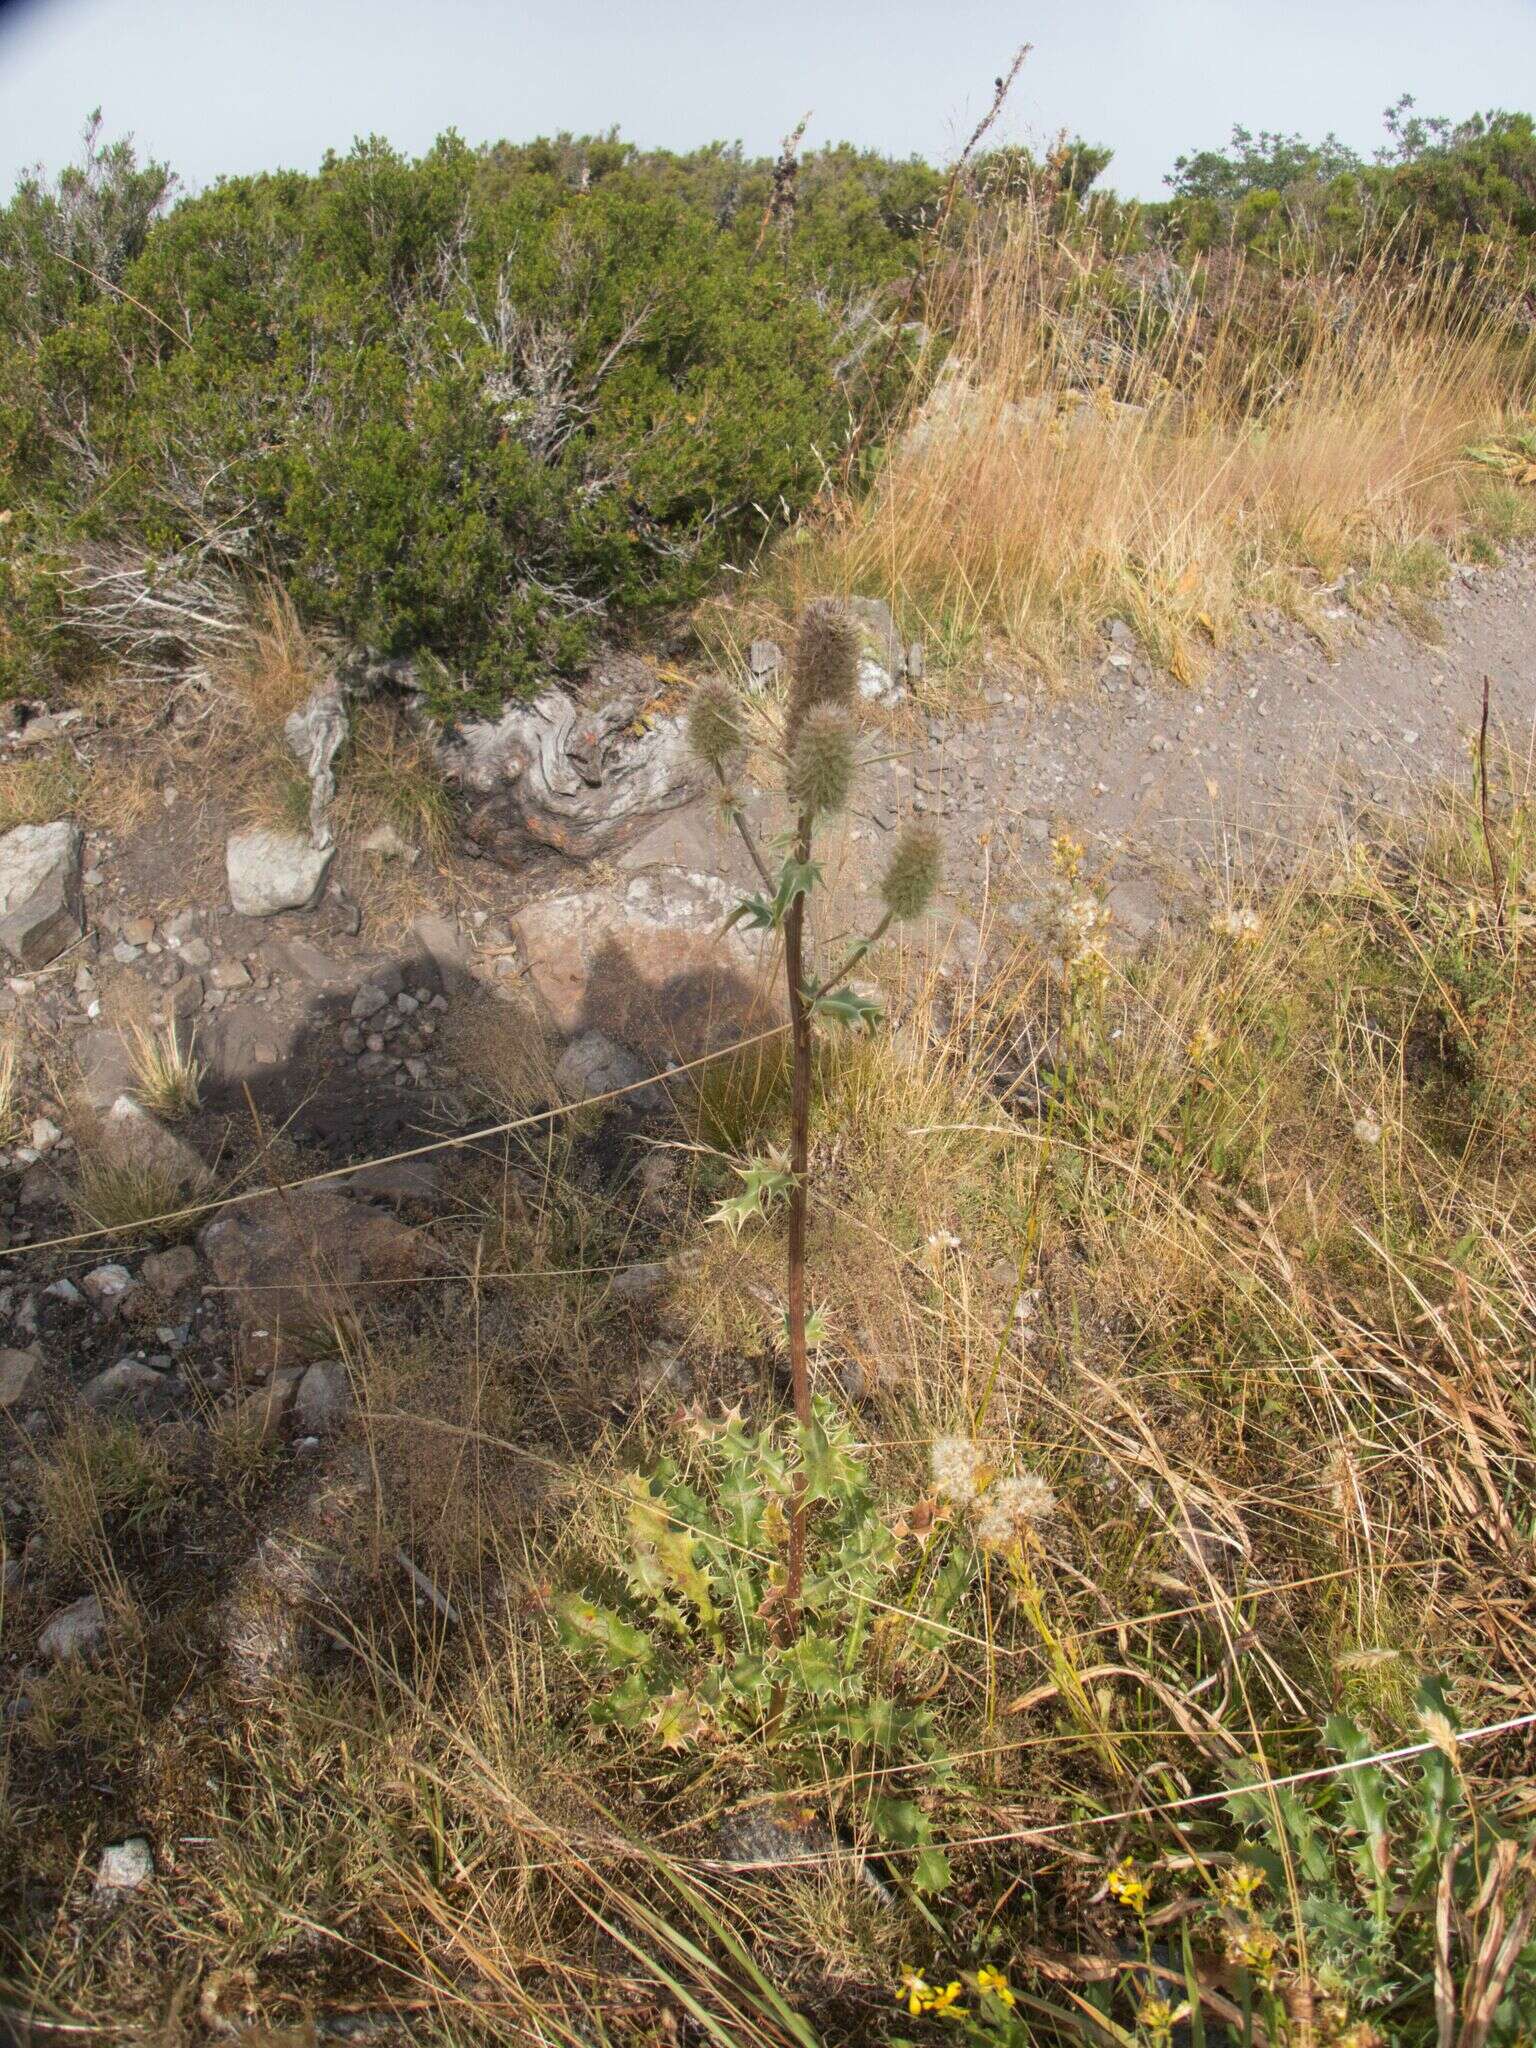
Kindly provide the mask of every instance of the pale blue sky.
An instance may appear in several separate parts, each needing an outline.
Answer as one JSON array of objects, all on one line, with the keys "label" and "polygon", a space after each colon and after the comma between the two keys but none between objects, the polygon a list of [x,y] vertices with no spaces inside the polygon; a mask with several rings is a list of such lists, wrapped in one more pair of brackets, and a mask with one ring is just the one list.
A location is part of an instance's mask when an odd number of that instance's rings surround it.
[{"label": "pale blue sky", "polygon": [[1223,141],[1231,123],[1338,132],[1364,150],[1379,141],[1381,108],[1407,90],[1429,114],[1536,101],[1536,0],[1086,0],[1029,0],[435,0],[0,0],[0,180],[39,159],[54,169],[72,154],[83,117],[99,102],[111,133],[129,130],[195,187],[224,171],[314,166],[324,151],[373,130],[415,153],[451,124],[470,141],[612,126],[641,143],[684,148],[719,137],[765,152],[810,108],[809,141],[847,139],[889,151],[944,156],[970,126],[1017,42],[1035,45],[1007,122],[1014,139],[1039,141],[1064,126],[1116,147],[1112,183],[1152,197],[1178,152]]}]

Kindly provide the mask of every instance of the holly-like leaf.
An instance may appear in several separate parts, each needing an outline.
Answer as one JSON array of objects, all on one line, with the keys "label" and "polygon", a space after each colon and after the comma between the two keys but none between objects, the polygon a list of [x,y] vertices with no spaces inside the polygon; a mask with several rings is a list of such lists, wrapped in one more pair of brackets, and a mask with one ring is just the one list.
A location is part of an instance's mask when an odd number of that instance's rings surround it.
[{"label": "holly-like leaf", "polygon": [[757,894],[746,897],[731,911],[723,929],[729,932],[739,921],[756,930],[779,929],[790,907],[798,897],[805,895],[822,881],[822,871],[819,863],[811,860],[800,861],[792,855],[783,861],[773,899]]},{"label": "holly-like leaf", "polygon": [[861,1469],[856,1458],[850,1456],[845,1447],[830,1435],[821,1417],[817,1414],[810,1424],[797,1429],[807,1499],[835,1501],[846,1496],[848,1490],[861,1478]]},{"label": "holly-like leaf", "polygon": [[694,1695],[675,1690],[659,1701],[648,1726],[663,1750],[673,1751],[684,1749],[696,1740],[705,1726],[705,1717]]},{"label": "holly-like leaf", "polygon": [[573,1649],[595,1650],[613,1669],[649,1662],[654,1652],[650,1637],[617,1614],[578,1595],[566,1595],[555,1601],[556,1618],[563,1640]]},{"label": "holly-like leaf", "polygon": [[775,1158],[752,1160],[747,1166],[734,1168],[744,1184],[741,1194],[723,1200],[709,1216],[708,1222],[725,1226],[734,1238],[738,1238],[747,1222],[764,1219],[770,1204],[788,1194],[794,1186],[794,1175]]},{"label": "holly-like leaf", "polygon": [[833,1646],[810,1630],[805,1630],[793,1647],[783,1653],[782,1663],[800,1690],[815,1698],[833,1697],[841,1687],[843,1678],[839,1658]]},{"label": "holly-like leaf", "polygon": [[881,1005],[848,985],[838,990],[821,994],[812,1000],[812,1014],[849,1029],[872,1028],[882,1014]]}]

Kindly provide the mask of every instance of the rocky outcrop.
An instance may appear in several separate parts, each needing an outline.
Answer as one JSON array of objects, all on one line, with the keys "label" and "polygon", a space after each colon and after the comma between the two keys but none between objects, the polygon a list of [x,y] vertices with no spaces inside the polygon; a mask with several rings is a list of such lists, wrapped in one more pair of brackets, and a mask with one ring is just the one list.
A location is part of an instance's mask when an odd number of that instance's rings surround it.
[{"label": "rocky outcrop", "polygon": [[47,824],[18,826],[0,838],[0,947],[22,966],[34,969],[50,963],[83,932],[81,860],[83,840],[79,827],[62,820]]},{"label": "rocky outcrop", "polygon": [[444,770],[474,802],[466,828],[470,841],[491,857],[515,864],[533,841],[580,859],[623,846],[659,814],[689,803],[702,789],[699,771],[688,750],[680,715],[649,709],[654,680],[648,677],[610,686],[591,703],[579,705],[562,689],[547,689],[529,704],[510,706],[497,721],[468,725],[440,749]]},{"label": "rocky outcrop", "polygon": [[286,910],[310,908],[318,898],[334,853],[333,845],[318,847],[300,835],[260,827],[231,834],[226,847],[226,868],[231,904],[238,914],[255,918],[269,917]]},{"label": "rocky outcrop", "polygon": [[568,1039],[595,1032],[635,1052],[655,1068],[696,1055],[777,1020],[777,988],[768,981],[763,959],[739,930],[723,930],[737,894],[716,877],[680,869],[663,869],[634,876],[618,888],[584,890],[547,897],[528,906],[517,922],[516,933],[532,991],[553,1029]]}]

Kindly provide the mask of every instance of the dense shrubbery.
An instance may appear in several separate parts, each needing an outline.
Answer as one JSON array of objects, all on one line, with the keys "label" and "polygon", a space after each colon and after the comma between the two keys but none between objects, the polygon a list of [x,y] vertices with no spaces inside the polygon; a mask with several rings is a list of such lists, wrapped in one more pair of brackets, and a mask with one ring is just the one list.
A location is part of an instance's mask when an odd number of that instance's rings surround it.
[{"label": "dense shrubbery", "polygon": [[111,643],[125,586],[272,564],[309,611],[386,654],[427,647],[496,695],[578,655],[583,621],[601,607],[631,612],[687,599],[818,487],[846,429],[858,327],[924,216],[935,174],[836,151],[807,165],[795,237],[756,248],[762,203],[749,167],[724,151],[638,162],[621,145],[560,143],[476,153],[449,136],[414,164],[372,139],[308,177],[285,173],[224,181],[156,220],[171,181],[119,144],[53,192],[29,182],[0,221],[5,325],[14,337],[0,361],[0,459],[28,510],[24,533],[13,537],[12,681],[27,664],[19,560],[31,559],[37,618],[46,622],[48,585],[71,592],[70,615]]},{"label": "dense shrubbery", "polygon": [[[172,174],[91,126],[83,162],[53,185],[26,179],[0,217],[0,472],[10,480],[0,538],[0,691],[35,688],[102,654],[166,672],[202,655],[210,618],[231,620],[251,572],[275,570],[309,616],[386,655],[429,651],[475,703],[492,703],[580,660],[594,619],[624,620],[693,599],[822,489],[859,417],[893,418],[909,365],[884,336],[910,310],[943,327],[943,292],[916,301],[898,282],[922,271],[947,188],[938,170],[842,146],[804,155],[769,232],[775,166],[719,144],[688,154],[642,153],[611,135],[471,149],[450,134],[417,162],[370,138],[318,171],[231,179],[176,204]],[[1518,305],[1536,223],[1536,133],[1528,116],[1496,113],[1455,127],[1411,116],[1393,109],[1390,147],[1370,166],[1336,142],[1235,131],[1232,149],[1179,159],[1170,202],[1143,208],[1097,188],[1110,153],[1067,139],[1041,157],[1013,147],[977,155],[943,227],[959,250],[980,211],[1026,206],[1056,235],[1093,251],[1084,290],[1140,332],[1205,292],[1205,252],[1230,243],[1288,269],[1370,262],[1472,262]]]}]

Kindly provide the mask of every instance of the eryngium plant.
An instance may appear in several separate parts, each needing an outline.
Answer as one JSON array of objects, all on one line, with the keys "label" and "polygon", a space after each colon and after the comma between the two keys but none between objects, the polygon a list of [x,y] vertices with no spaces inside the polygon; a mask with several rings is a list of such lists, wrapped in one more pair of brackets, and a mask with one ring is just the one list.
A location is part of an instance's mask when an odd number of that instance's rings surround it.
[{"label": "eryngium plant", "polygon": [[[719,779],[726,812],[741,834],[764,888],[738,905],[730,921],[782,933],[792,1050],[790,1152],[739,1167],[744,1191],[720,1207],[716,1218],[736,1232],[780,1198],[788,1207],[787,1333],[795,1414],[802,1428],[811,1424],[806,1275],[806,1235],[812,1054],[815,1027],[819,1019],[850,1026],[870,1025],[878,1007],[844,980],[893,922],[919,917],[932,899],[940,877],[940,842],[927,828],[909,827],[898,840],[879,886],[885,913],[831,974],[813,970],[806,914],[807,899],[823,878],[813,855],[817,827],[846,806],[857,778],[860,630],[845,606],[822,599],[806,607],[796,636],[779,757],[792,818],[785,856],[775,874],[749,830],[730,776],[743,756],[744,709],[726,684],[714,681],[696,693],[687,729],[694,751]],[[787,1586],[782,1612],[787,1637],[797,1628],[806,1553],[804,1490],[797,1490],[787,1532]]]}]

